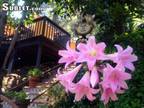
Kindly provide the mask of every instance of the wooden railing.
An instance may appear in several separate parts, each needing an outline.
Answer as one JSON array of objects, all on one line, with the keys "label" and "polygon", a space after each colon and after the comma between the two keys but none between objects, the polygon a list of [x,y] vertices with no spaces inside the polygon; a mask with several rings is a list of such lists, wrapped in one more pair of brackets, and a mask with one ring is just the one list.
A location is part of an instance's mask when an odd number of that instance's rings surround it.
[{"label": "wooden railing", "polygon": [[[27,40],[25,39],[36,37],[44,37],[53,41],[58,40],[61,38],[65,37],[66,39],[67,37],[67,41],[70,37],[70,34],[56,24],[49,19],[50,18],[45,17],[42,17],[35,19],[32,24],[30,24],[26,27],[23,26],[23,28],[22,26],[19,34],[18,41]],[[3,37],[2,41],[3,39],[2,43],[9,43],[12,39],[12,38],[15,34],[15,33],[14,29],[9,27],[8,25],[5,29],[5,37]]]},{"label": "wooden railing", "polygon": [[31,30],[34,34],[34,36],[43,36],[49,39],[54,40],[54,39],[60,37],[58,36],[66,35],[70,36],[69,35],[66,31],[61,28],[56,24],[49,19],[50,18],[44,17],[40,17],[42,18],[38,18],[33,21],[35,22],[31,24],[27,27],[31,29]]},{"label": "wooden railing", "polygon": [[15,29],[11,26],[7,24],[6,26],[5,24],[4,35],[8,37],[12,37],[15,33]]}]

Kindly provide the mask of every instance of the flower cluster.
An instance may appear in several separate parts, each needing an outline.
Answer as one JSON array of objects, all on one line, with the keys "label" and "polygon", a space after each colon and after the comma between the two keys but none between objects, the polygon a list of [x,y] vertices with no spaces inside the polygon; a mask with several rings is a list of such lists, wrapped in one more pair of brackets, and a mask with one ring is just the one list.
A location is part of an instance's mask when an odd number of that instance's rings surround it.
[{"label": "flower cluster", "polygon": [[[80,101],[83,97],[87,97],[88,100],[92,101],[96,99],[96,94],[100,93],[101,95],[101,99],[106,105],[110,100],[114,101],[118,99],[116,94],[121,94],[125,92],[125,90],[129,88],[128,87],[126,81],[127,80],[131,79],[131,74],[125,71],[129,70],[134,71],[135,67],[134,68],[133,62],[137,61],[137,56],[133,54],[133,49],[129,46],[125,49],[124,49],[119,45],[115,45],[117,52],[116,52],[112,54],[106,54],[105,51],[106,45],[104,42],[96,43],[95,37],[94,36],[90,36],[87,42],[88,43],[78,43],[76,51],[75,49],[71,49],[68,41],[66,48],[68,49],[64,50],[60,50],[58,55],[62,56],[59,61],[59,63],[66,63],[65,68],[68,68],[71,64],[75,64],[76,66],[73,70],[63,73],[63,71],[59,69],[58,71],[57,78],[60,82],[65,88],[66,91],[75,94],[75,101]],[[80,80],[76,82],[77,81],[74,81],[77,76],[79,72],[84,72],[84,74]],[[80,71],[83,70],[85,71]]]}]

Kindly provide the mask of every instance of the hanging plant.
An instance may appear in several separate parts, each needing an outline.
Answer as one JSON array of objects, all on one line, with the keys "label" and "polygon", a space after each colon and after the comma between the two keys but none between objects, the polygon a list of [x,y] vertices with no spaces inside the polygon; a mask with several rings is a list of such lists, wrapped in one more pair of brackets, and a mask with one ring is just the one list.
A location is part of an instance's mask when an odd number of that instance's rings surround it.
[{"label": "hanging plant", "polygon": [[[115,45],[117,52],[116,52],[112,54],[107,54],[105,53],[106,45],[104,42],[96,43],[95,37],[91,35],[88,39],[87,43],[79,43],[77,46],[77,50],[73,49],[70,48],[69,43],[68,41],[67,43],[66,50],[60,50],[58,55],[62,56],[59,61],[59,63],[65,63],[65,68],[69,68],[70,64],[75,64],[76,66],[73,70],[65,72],[59,69],[58,70],[57,78],[61,84],[65,87],[66,92],[70,92],[76,95],[74,101],[80,101],[85,96],[88,100],[92,101],[96,99],[96,94],[100,93],[101,97],[100,101],[103,101],[105,105],[111,100],[114,101],[118,100],[117,94],[121,94],[125,92],[128,88],[128,86],[126,82],[127,80],[131,79],[131,73],[128,71],[134,71],[135,69],[133,62],[137,61],[137,57],[133,52],[133,48],[129,46],[125,49],[124,49],[119,45]],[[80,73],[84,73],[80,80],[76,81],[76,79]]]}]

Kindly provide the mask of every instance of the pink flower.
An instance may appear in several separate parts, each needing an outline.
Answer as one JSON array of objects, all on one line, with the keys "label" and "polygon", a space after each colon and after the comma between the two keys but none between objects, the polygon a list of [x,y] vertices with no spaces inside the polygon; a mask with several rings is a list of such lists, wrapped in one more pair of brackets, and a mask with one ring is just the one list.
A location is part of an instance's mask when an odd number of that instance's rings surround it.
[{"label": "pink flower", "polygon": [[99,81],[99,75],[95,66],[91,72],[90,81],[90,82],[93,88]]},{"label": "pink flower", "polygon": [[73,88],[70,90],[72,93],[75,93],[75,101],[79,101],[85,96],[91,101],[93,101],[95,98],[96,97],[92,95],[95,94],[99,92],[99,90],[98,89],[94,89],[90,87],[90,82],[89,84],[90,79],[90,75],[89,72],[86,72],[84,76],[82,78],[78,83],[74,84]]},{"label": "pink flower", "polygon": [[65,87],[65,88],[67,92],[70,88],[72,84],[72,82],[76,76],[82,66],[83,65],[80,65],[78,66],[74,69],[73,70],[63,74],[60,74],[59,69],[58,72],[57,79],[59,80],[61,84]]},{"label": "pink flower", "polygon": [[101,42],[102,43],[98,43],[96,44],[95,38],[94,36],[90,36],[88,40],[87,44],[82,43],[78,44],[77,48],[80,52],[80,54],[77,60],[77,63],[86,62],[87,62],[88,67],[91,71],[93,68],[93,67],[95,64],[97,60],[104,60],[104,54],[105,56],[104,51],[106,46],[105,43]]},{"label": "pink flower", "polygon": [[114,101],[118,100],[117,95],[116,97],[116,93],[114,93],[112,89],[109,87],[104,87],[103,94],[102,92],[101,100],[105,102],[103,103],[106,104],[108,103],[110,99]]},{"label": "pink flower", "polygon": [[103,74],[103,78],[102,85],[106,85],[110,86],[113,92],[114,92],[119,88],[128,89],[128,87],[125,81],[126,80],[127,80],[131,79],[131,75],[123,71],[125,71],[125,70],[122,66],[118,65],[117,66],[113,68],[112,66],[108,64],[106,68],[104,70]]},{"label": "pink flower", "polygon": [[101,100],[104,101],[104,104],[107,104],[111,98],[112,101],[114,101],[118,100],[118,98],[116,94],[123,94],[124,92],[124,90],[119,89],[121,88],[116,88],[118,89],[114,92],[110,86],[108,85],[102,85],[103,92],[102,90]]},{"label": "pink flower", "polygon": [[[76,68],[70,71],[66,72],[60,72],[60,70],[58,70],[57,78],[61,84],[62,85],[64,86],[66,91],[75,94],[75,101],[80,101],[80,100],[85,97],[89,99],[88,100],[92,101],[96,99],[96,95],[100,90],[101,92],[101,99],[106,105],[110,100],[114,101],[118,100],[117,94],[121,94],[125,92],[124,91],[128,89],[128,87],[126,81],[130,79],[131,79],[131,74],[127,73],[127,69],[134,71],[135,67],[134,68],[133,62],[137,61],[137,56],[133,54],[133,49],[129,46],[125,49],[124,49],[119,45],[115,45],[117,52],[115,53],[106,55],[104,52],[106,46],[104,42],[98,43],[97,44],[94,36],[90,36],[87,42],[88,43],[79,43],[77,46],[77,50],[73,49],[70,48],[69,43],[68,41],[67,43],[66,50],[60,50],[58,55],[62,56],[59,61],[59,63],[65,63],[65,68],[67,68],[72,64],[81,63]],[[77,76],[78,72],[83,73],[85,73],[81,79],[77,82],[75,84],[75,77]],[[107,60],[109,60],[113,61],[113,64],[116,63],[116,67],[115,65],[114,67],[109,64],[106,65],[106,63],[111,63]],[[82,67],[82,71],[80,70]]]},{"label": "pink flower", "polygon": [[59,55],[63,57],[61,59],[60,57],[59,63],[66,63],[65,68],[70,64],[75,61],[76,61],[76,60],[78,56],[78,51],[77,53],[75,49],[71,49],[69,45],[69,42],[67,42],[66,49],[68,50],[61,50],[59,51]]},{"label": "pink flower", "polygon": [[114,60],[112,61],[118,64],[121,64],[125,67],[131,70],[132,71],[136,70],[135,69],[135,68],[132,62],[138,61],[136,60],[138,59],[136,55],[132,54],[133,50],[134,49],[129,46],[124,50],[123,49],[120,45],[115,45],[116,49],[117,47],[118,52],[113,54],[108,55],[111,60]]}]

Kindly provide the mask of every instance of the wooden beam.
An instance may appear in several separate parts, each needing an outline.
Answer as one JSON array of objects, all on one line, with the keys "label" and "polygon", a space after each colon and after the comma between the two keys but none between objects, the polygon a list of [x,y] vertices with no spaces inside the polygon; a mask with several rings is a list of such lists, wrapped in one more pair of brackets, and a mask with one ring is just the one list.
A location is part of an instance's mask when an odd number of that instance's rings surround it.
[{"label": "wooden beam", "polygon": [[38,45],[37,54],[36,63],[36,67],[39,67],[41,62],[42,50],[42,45],[40,44]]},{"label": "wooden beam", "polygon": [[[7,18],[7,11],[0,10],[0,28],[1,26],[0,32],[0,36],[4,36],[5,24],[6,26]],[[4,1],[1,3],[6,3],[7,1],[8,0],[3,0]]]},{"label": "wooden beam", "polygon": [[16,57],[17,49],[14,49],[14,50],[10,58],[10,60],[8,64],[8,73],[11,73],[13,68],[14,62]]},{"label": "wooden beam", "polygon": [[8,74],[12,72],[14,62],[14,58],[12,58],[9,63],[8,66]]},{"label": "wooden beam", "polygon": [[45,36],[45,34],[46,22],[45,17],[43,21],[42,32],[42,36]]}]

